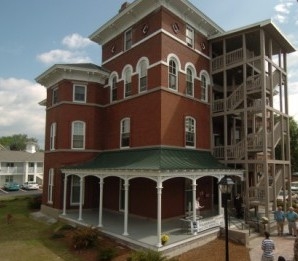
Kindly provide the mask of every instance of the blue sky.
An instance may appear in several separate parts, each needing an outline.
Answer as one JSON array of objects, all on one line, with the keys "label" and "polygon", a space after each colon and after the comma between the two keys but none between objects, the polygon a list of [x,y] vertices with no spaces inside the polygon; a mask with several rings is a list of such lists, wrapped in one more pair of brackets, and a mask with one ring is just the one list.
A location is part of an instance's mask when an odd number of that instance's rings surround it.
[{"label": "blue sky", "polygon": [[[124,0],[113,0],[109,1],[91,0],[28,0],[24,1],[16,0],[1,1],[0,18],[0,136],[8,136],[21,133],[38,139],[40,145],[43,149],[44,142],[45,109],[37,104],[46,97],[45,89],[35,82],[35,78],[55,63],[92,62],[101,65],[101,47],[87,38],[104,23],[116,14]],[[271,19],[296,48],[298,48],[298,2],[294,0],[227,0],[223,1],[213,0],[191,0],[189,1],[226,31],[268,19]],[[290,113],[298,122],[298,106],[293,105],[298,98],[298,51],[288,57],[288,63],[290,94],[289,98],[290,106]]]}]

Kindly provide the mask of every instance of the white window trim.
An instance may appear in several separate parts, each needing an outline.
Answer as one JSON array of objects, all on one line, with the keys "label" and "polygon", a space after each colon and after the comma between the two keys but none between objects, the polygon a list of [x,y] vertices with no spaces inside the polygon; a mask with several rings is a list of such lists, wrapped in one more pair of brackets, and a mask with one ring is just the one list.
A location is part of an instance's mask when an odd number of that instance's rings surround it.
[{"label": "white window trim", "polygon": [[49,169],[48,184],[48,196],[47,203],[49,204],[53,204],[53,196],[54,180],[54,169],[50,168],[52,169]]},{"label": "white window trim", "polygon": [[[73,102],[80,103],[86,103],[87,97],[87,86],[83,84],[74,84],[73,87]],[[75,93],[76,87],[83,87],[84,89],[84,100],[76,100],[75,97]]]},{"label": "white window trim", "polygon": [[[204,95],[205,93],[205,99],[202,99],[202,96],[201,99],[201,100],[205,102],[209,102],[209,97],[208,93],[209,94],[210,78],[208,72],[204,70],[203,69],[200,73],[201,89],[202,87],[202,78],[205,77],[206,81],[206,85],[204,89],[205,89]],[[202,94],[202,91],[201,92]]]},{"label": "white window trim", "polygon": [[55,150],[56,136],[57,125],[55,121],[54,123],[51,124],[50,131],[50,149],[51,151]]},{"label": "white window trim", "polygon": [[[138,62],[137,66],[138,80],[138,92],[141,93],[147,91],[148,87],[148,75],[149,61],[147,57],[145,57],[141,58]],[[146,77],[146,88],[143,90],[141,90],[141,79],[144,77]],[[146,69],[146,75],[142,77],[141,76],[141,68],[143,63],[145,63]]]},{"label": "white window trim", "polygon": [[[131,126],[130,122],[131,124],[130,118],[126,117],[127,118],[123,118],[120,122],[120,148],[128,148],[130,147],[131,133]],[[122,135],[126,133],[130,134],[129,135],[129,145],[127,146],[122,146]],[[123,123],[127,122],[128,120],[128,132],[123,132],[122,129]]]},{"label": "white window trim", "polygon": [[[195,148],[196,146],[196,119],[190,116],[186,116],[184,122],[184,128],[185,132],[184,137],[185,147],[188,148]],[[187,134],[186,125],[186,121],[190,119],[193,120],[193,125],[194,123],[193,129],[194,129],[193,133],[194,137],[194,145],[191,146],[186,144],[187,140],[186,139],[186,132]]]},{"label": "white window trim", "polygon": [[[193,67],[189,66],[187,66],[186,71],[186,95],[190,97],[194,97],[194,93],[195,77],[195,69],[194,71]],[[187,74],[188,69],[191,71],[192,75],[191,74],[192,78],[191,80],[192,86],[192,93],[191,95],[187,93],[187,89],[188,77],[188,72]]]},{"label": "white window trim", "polygon": [[[186,25],[186,43],[188,47],[193,48],[194,48],[194,28],[189,25]],[[190,41],[191,43],[191,44],[189,43]]]},{"label": "white window trim", "polygon": [[[58,87],[54,87],[56,88],[53,88],[52,93],[52,105],[54,105],[58,103],[58,96],[57,98],[58,92]],[[55,96],[54,93],[56,93],[57,101],[54,100]]]},{"label": "white window trim", "polygon": [[[125,66],[123,70],[122,77],[124,81],[124,86],[123,91],[124,89],[124,93],[123,97],[126,98],[132,95],[132,80],[133,70],[131,65],[126,65],[128,66]],[[130,84],[131,90],[129,95],[127,95],[127,84]],[[130,80],[128,83],[127,78],[127,73],[130,73]]]},{"label": "white window trim", "polygon": [[[81,121],[73,121],[71,127],[71,149],[78,150],[80,150],[85,149],[85,145],[86,133],[86,126],[85,122]],[[74,127],[75,123],[82,123],[83,125],[83,146],[79,148],[74,147],[73,144]]]},{"label": "white window trim", "polygon": [[[124,32],[124,51],[126,51],[132,48],[132,30],[131,28],[127,30]],[[130,35],[130,39],[131,43],[129,47],[128,48],[127,41],[127,36],[128,32]]]},{"label": "white window trim", "polygon": [[[79,202],[75,202],[71,201],[73,200],[73,186],[74,188],[73,182],[73,178],[76,177],[79,179],[79,185],[75,187],[79,187],[79,196],[80,194],[81,178],[81,177],[74,175],[72,175],[71,178],[71,184],[70,199],[70,205],[73,206],[79,206],[80,204],[80,200],[79,198]],[[84,204],[84,190],[85,192],[84,186],[85,188],[84,182],[84,178],[82,183],[83,189],[82,204]]]}]

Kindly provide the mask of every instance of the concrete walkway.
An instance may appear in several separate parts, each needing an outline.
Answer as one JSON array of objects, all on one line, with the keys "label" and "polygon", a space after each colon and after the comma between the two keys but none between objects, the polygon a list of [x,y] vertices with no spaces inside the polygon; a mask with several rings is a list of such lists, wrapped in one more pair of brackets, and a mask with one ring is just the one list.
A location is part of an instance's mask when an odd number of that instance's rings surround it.
[{"label": "concrete walkway", "polygon": [[[272,233],[271,238],[274,241],[275,245],[275,252],[274,250],[275,259],[273,260],[277,261],[279,256],[283,256],[286,260],[287,261],[292,261],[294,256],[294,244],[296,237],[291,236],[286,234],[286,235],[282,237],[278,236],[277,235],[276,233]],[[250,253],[250,260],[253,261],[260,261],[263,252],[261,249],[261,244],[264,237],[257,237],[252,239],[251,239],[249,243]]]}]

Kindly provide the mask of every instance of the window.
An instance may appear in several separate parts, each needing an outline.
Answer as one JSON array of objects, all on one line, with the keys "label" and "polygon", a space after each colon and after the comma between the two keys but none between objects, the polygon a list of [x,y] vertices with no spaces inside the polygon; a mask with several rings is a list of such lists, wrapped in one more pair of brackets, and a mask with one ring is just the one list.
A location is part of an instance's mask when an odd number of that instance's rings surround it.
[{"label": "window", "polygon": [[57,102],[58,104],[58,88],[54,88],[52,91],[52,105],[56,104]]},{"label": "window", "polygon": [[126,118],[121,121],[121,148],[128,147],[130,146],[130,119],[128,118]]},{"label": "window", "polygon": [[71,179],[71,205],[76,205],[80,203],[80,177],[76,176],[73,175]]},{"label": "window", "polygon": [[193,96],[194,94],[194,82],[193,73],[191,69],[189,68],[187,68],[186,81],[186,94],[190,96]]},{"label": "window", "polygon": [[117,79],[115,75],[112,79],[111,83],[112,95],[112,101],[116,101],[117,99],[117,87],[116,82],[117,84]]},{"label": "window", "polygon": [[76,121],[72,123],[72,148],[75,149],[84,149],[85,145],[85,124],[84,122]]},{"label": "window", "polygon": [[52,123],[50,129],[50,150],[55,150],[55,146],[56,132],[56,123]]},{"label": "window", "polygon": [[53,196],[54,180],[54,169],[50,169],[49,171],[48,182],[48,200],[47,200],[49,204],[52,204],[53,202]]},{"label": "window", "polygon": [[125,71],[125,89],[124,87],[125,91],[125,97],[127,97],[131,95],[132,91],[132,72],[131,68],[127,68]]},{"label": "window", "polygon": [[126,31],[125,34],[125,51],[130,49],[132,46],[132,30],[130,29]]},{"label": "window", "polygon": [[186,117],[185,122],[185,146],[188,147],[194,147],[195,145],[195,119],[191,117]]},{"label": "window", "polygon": [[177,90],[177,65],[175,60],[171,59],[169,63],[169,87],[170,89]]},{"label": "window", "polygon": [[203,101],[207,101],[207,96],[208,98],[207,92],[208,94],[207,82],[206,78],[203,74],[201,77],[201,100]]},{"label": "window", "polygon": [[147,90],[147,76],[148,64],[146,60],[142,60],[139,65],[139,92],[142,92]]},{"label": "window", "polygon": [[80,85],[74,85],[73,92],[73,101],[78,102],[86,102],[86,86]]},{"label": "window", "polygon": [[186,27],[186,42],[189,47],[194,47],[194,32],[193,28],[188,25]]}]

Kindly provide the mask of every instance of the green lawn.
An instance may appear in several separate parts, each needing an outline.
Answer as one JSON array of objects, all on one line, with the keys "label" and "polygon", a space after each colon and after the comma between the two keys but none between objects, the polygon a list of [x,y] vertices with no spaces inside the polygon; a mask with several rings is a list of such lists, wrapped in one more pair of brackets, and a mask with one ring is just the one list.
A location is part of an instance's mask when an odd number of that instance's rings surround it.
[{"label": "green lawn", "polygon": [[[30,212],[32,212],[28,207],[28,203],[31,197],[0,197],[0,260],[3,261],[51,261],[56,260],[75,261],[79,261],[80,259],[69,252],[65,245],[60,243],[62,241],[51,239],[52,233],[59,224],[50,225],[45,223],[34,220],[30,217]],[[12,216],[11,223],[7,225],[7,221],[6,217],[9,212]]]}]

